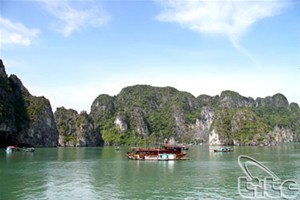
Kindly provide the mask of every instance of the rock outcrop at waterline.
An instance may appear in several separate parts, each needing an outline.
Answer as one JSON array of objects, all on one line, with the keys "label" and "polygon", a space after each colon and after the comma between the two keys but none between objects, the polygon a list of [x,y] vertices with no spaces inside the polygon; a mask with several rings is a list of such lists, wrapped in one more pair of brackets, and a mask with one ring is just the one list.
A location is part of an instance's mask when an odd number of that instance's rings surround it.
[{"label": "rock outcrop at waterline", "polygon": [[55,124],[52,109],[49,101],[44,97],[38,97],[31,95],[27,89],[23,85],[20,79],[15,75],[7,76],[2,60],[0,60],[0,147],[4,147],[11,144],[20,146],[24,145],[37,146],[57,146],[58,138],[58,133]]}]

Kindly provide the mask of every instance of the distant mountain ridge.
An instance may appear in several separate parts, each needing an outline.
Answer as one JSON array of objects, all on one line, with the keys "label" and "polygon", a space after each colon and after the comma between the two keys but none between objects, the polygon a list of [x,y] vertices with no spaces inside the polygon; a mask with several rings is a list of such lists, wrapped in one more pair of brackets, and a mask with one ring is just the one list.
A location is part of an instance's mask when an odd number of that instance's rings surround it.
[{"label": "distant mountain ridge", "polygon": [[136,85],[123,88],[119,94],[115,96],[101,94],[92,102],[90,114],[84,112],[78,113],[74,109],[57,108],[53,115],[49,100],[44,97],[33,97],[14,74],[8,77],[3,64],[0,59],[0,147],[12,144],[42,146],[87,146],[114,145],[137,145],[141,146],[158,144],[168,140],[180,143],[206,143],[212,145],[273,145],[283,142],[300,142],[300,109],[298,104],[289,102],[283,94],[277,94],[268,97],[255,99],[242,96],[236,92],[227,90],[216,96],[200,95],[196,98],[190,93],[178,90],[172,87],[155,87],[148,85]]}]

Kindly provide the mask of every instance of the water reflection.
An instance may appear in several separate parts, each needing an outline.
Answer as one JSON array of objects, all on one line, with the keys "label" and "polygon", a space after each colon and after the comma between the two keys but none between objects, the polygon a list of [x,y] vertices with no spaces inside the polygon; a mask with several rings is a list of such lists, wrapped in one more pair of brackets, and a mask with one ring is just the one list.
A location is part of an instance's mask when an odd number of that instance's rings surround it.
[{"label": "water reflection", "polygon": [[174,171],[174,167],[175,161],[171,160],[172,161],[157,161],[159,165],[160,168],[168,172],[169,173],[173,173]]},{"label": "water reflection", "polygon": [[81,160],[85,159],[85,148],[74,147],[58,147],[57,150],[57,160],[60,161],[72,161]]}]

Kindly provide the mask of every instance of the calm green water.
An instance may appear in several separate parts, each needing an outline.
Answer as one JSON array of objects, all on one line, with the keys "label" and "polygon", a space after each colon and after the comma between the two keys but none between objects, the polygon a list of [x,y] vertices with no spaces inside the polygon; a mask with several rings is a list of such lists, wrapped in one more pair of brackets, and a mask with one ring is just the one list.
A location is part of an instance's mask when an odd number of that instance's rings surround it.
[{"label": "calm green water", "polygon": [[[125,154],[129,149],[123,146],[120,151],[116,151],[111,147],[87,148],[44,148],[38,149],[34,152],[15,152],[7,155],[4,149],[0,149],[0,199],[89,199],[241,199],[238,189],[238,177],[245,175],[239,166],[237,161],[238,155],[248,155],[261,162],[282,179],[293,179],[300,183],[300,144],[296,143],[271,147],[234,147],[234,152],[228,153],[213,153],[211,147],[205,145],[199,146],[192,146],[188,152],[188,156],[192,159],[185,161],[135,161],[126,159]],[[300,194],[296,197],[300,200]]]}]

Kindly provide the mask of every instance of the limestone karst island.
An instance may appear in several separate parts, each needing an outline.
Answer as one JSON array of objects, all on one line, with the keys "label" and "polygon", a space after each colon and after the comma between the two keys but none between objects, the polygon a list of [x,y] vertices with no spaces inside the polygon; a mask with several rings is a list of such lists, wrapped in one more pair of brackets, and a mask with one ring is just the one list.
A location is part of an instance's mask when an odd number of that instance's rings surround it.
[{"label": "limestone karst island", "polygon": [[11,145],[40,147],[75,146],[129,145],[140,146],[153,145],[163,143],[165,139],[186,144],[233,145],[243,145],[268,146],[280,143],[299,142],[300,138],[300,109],[298,103],[290,103],[284,95],[279,93],[272,96],[258,98],[244,97],[236,92],[227,90],[216,96],[200,95],[196,97],[189,93],[170,87],[153,87],[149,85],[136,85],[123,88],[121,92],[115,96],[101,94],[92,102],[90,114],[84,111],[79,113],[75,110],[62,107],[57,108],[54,113],[47,97],[39,97],[32,95],[16,75],[7,75],[1,59],[0,64],[0,147],[5,147]]}]

